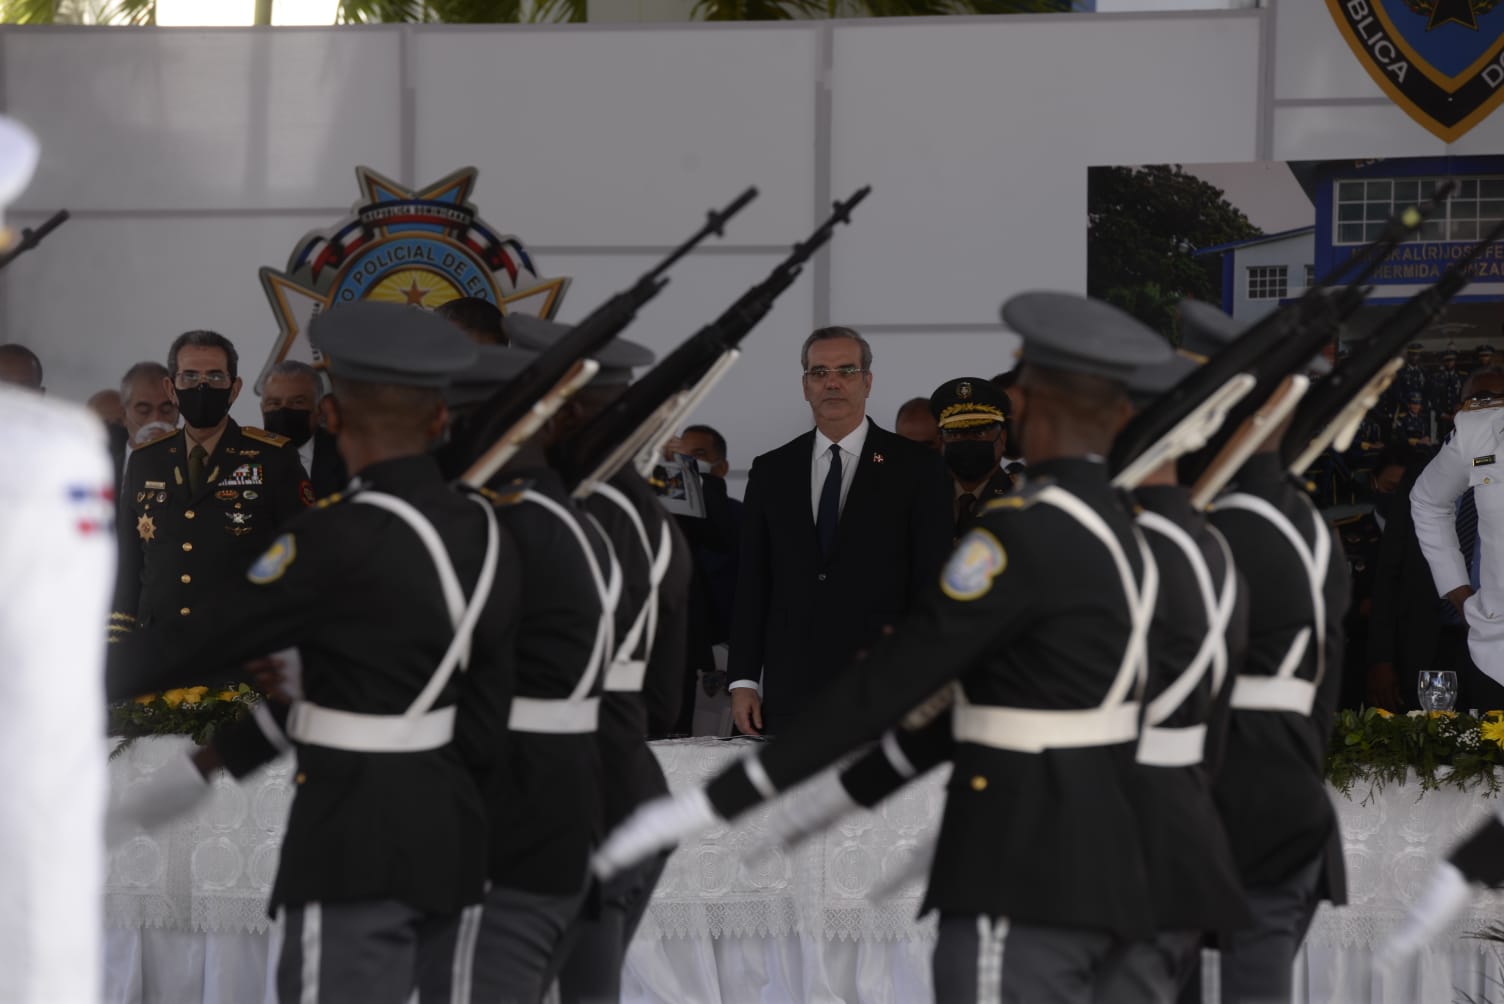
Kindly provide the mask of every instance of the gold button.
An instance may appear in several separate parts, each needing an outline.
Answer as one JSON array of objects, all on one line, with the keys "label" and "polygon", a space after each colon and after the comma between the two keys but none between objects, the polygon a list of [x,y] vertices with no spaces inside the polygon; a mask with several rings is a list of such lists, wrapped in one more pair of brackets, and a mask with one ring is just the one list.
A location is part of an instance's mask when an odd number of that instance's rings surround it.
[{"label": "gold button", "polygon": [[180,615],[185,617],[191,614],[191,610],[189,607],[184,607],[180,609]]},{"label": "gold button", "polygon": [[242,504],[238,502],[234,503],[234,509],[238,510],[242,509]]},{"label": "gold button", "polygon": [[182,545],[182,550],[185,552],[190,552],[193,550],[193,546],[191,542],[184,542]]},{"label": "gold button", "polygon": [[306,782],[306,773],[299,771],[295,777],[295,783],[300,785]]},{"label": "gold button", "polygon": [[1482,482],[1486,485],[1491,483],[1491,478],[1489,477],[1485,477]]},{"label": "gold button", "polygon": [[185,511],[185,518],[190,520],[195,518],[196,514],[192,509]]},{"label": "gold button", "polygon": [[970,784],[973,790],[979,792],[985,790],[988,784],[987,778],[977,775],[972,778]]},{"label": "gold button", "polygon": [[190,584],[192,580],[191,575],[187,574],[183,574],[180,578],[181,583],[186,584]]}]

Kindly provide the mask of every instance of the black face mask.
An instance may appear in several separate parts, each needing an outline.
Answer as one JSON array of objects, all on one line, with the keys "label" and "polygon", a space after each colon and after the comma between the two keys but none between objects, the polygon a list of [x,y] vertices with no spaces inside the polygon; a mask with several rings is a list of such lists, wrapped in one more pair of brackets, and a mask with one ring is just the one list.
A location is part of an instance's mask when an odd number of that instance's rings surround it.
[{"label": "black face mask", "polygon": [[998,466],[994,451],[995,443],[988,441],[964,440],[944,444],[943,451],[945,462],[957,479],[964,483],[978,482],[985,479]]},{"label": "black face mask", "polygon": [[1374,510],[1379,516],[1387,521],[1389,519],[1399,493],[1395,491],[1386,492],[1374,491],[1372,503]]},{"label": "black face mask", "polygon": [[291,439],[295,446],[301,447],[313,436],[313,413],[309,410],[280,408],[263,412],[263,427],[268,431]]},{"label": "black face mask", "polygon": [[205,383],[192,388],[177,390],[179,409],[185,424],[195,428],[204,429],[216,427],[229,413],[231,388],[214,388]]}]

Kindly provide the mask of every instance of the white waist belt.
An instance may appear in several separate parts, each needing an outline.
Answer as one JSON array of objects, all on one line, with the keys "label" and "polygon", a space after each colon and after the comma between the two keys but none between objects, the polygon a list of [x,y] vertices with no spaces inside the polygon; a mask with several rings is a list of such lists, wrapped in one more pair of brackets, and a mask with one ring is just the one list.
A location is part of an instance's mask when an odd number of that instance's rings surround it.
[{"label": "white waist belt", "polygon": [[1203,762],[1205,738],[1207,730],[1204,724],[1184,727],[1150,727],[1143,730],[1136,758],[1140,764],[1169,767],[1194,766]]},{"label": "white waist belt", "polygon": [[1316,686],[1314,682],[1294,677],[1250,676],[1237,676],[1234,682],[1230,705],[1236,710],[1287,711],[1309,716],[1314,705]]},{"label": "white waist belt", "polygon": [[325,708],[300,700],[291,707],[287,722],[287,735],[296,741],[308,744],[356,752],[419,752],[443,747],[453,739],[456,710],[452,705],[416,716],[398,715],[373,715]]},{"label": "white waist belt", "polygon": [[1131,741],[1138,737],[1140,706],[1138,702],[1126,702],[1108,707],[1076,710],[1023,709],[960,703],[954,709],[953,734],[956,740],[976,743],[999,749],[1033,753],[1060,748],[1080,748],[1112,745]]},{"label": "white waist belt", "polygon": [[642,691],[647,665],[646,661],[642,660],[623,659],[612,662],[606,674],[604,685],[606,691],[635,693]]},{"label": "white waist belt", "polygon": [[509,717],[509,730],[529,733],[562,734],[594,733],[597,729],[599,704],[599,698],[593,697],[581,700],[571,699],[546,699],[513,697]]}]

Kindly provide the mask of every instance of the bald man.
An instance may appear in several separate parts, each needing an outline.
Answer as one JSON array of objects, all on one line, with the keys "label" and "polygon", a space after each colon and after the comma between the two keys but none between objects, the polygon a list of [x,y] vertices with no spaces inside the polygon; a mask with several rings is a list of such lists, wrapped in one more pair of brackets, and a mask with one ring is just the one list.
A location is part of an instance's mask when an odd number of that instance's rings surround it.
[{"label": "bald man", "polygon": [[0,384],[7,384],[20,387],[45,394],[43,383],[43,369],[40,359],[28,348],[17,343],[0,344]]}]

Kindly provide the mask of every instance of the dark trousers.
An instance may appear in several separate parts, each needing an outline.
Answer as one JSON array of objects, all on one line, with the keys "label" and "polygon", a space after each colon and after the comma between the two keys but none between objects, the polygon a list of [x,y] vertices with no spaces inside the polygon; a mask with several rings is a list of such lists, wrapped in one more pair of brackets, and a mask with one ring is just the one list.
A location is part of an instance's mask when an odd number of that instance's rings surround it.
[{"label": "dark trousers", "polygon": [[466,909],[448,942],[448,950],[434,953],[450,959],[454,975],[454,1004],[536,1004],[544,998],[551,982],[551,967],[560,951],[566,931],[576,919],[585,897],[585,890],[563,896],[533,893],[520,890],[491,887],[482,904]]},{"label": "dark trousers", "polygon": [[932,962],[936,1004],[1166,1004],[1174,1000],[1177,974],[1184,948],[1179,943],[1163,945],[1153,940],[1124,941],[1101,931],[1020,925],[978,916],[946,914],[940,920],[939,935]]},{"label": "dark trousers", "polygon": [[1272,886],[1247,888],[1246,893],[1252,919],[1251,926],[1224,935],[1220,954],[1221,996],[1222,1004],[1288,1004],[1292,994],[1294,961],[1308,930],[1319,901],[1318,888],[1325,855],[1318,857],[1281,883]]},{"label": "dark trousers", "polygon": [[417,987],[421,1004],[448,1004],[453,986],[452,946],[459,920],[457,916],[431,916],[391,899],[322,904],[285,905],[281,912],[285,935],[276,973],[278,1000],[285,1004],[406,1004]]},{"label": "dark trousers", "polygon": [[617,1004],[620,998],[621,971],[627,951],[646,910],[669,855],[663,853],[609,880],[600,890],[600,908],[594,917],[582,917],[566,937],[569,944],[558,978],[561,1004]]}]

